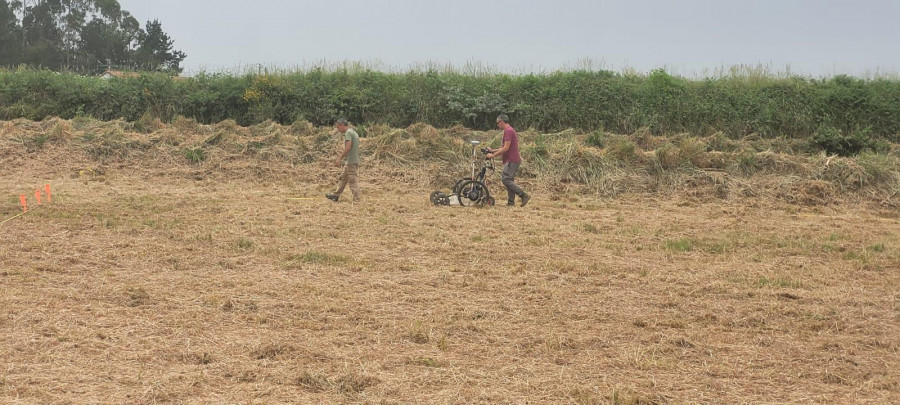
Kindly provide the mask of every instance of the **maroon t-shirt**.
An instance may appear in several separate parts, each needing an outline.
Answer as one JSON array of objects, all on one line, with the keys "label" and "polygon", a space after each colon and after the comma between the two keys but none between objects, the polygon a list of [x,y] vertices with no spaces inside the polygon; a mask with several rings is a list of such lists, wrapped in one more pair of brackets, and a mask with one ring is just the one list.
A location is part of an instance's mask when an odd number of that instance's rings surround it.
[{"label": "maroon t-shirt", "polygon": [[508,126],[504,131],[502,144],[511,143],[509,148],[502,156],[502,163],[505,164],[510,162],[515,163],[519,163],[522,161],[519,150],[517,132],[510,126]]}]

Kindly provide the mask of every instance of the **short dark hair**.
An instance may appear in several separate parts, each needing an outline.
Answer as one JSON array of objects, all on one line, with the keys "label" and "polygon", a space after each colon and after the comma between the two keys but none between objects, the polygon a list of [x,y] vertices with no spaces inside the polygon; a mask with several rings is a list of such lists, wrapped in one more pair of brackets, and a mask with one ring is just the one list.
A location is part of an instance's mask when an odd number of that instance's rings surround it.
[{"label": "short dark hair", "polygon": [[509,123],[509,117],[505,114],[501,114],[496,118],[499,120],[505,123]]},{"label": "short dark hair", "polygon": [[336,124],[339,124],[343,126],[348,126],[348,122],[346,118],[340,118],[335,121]]}]

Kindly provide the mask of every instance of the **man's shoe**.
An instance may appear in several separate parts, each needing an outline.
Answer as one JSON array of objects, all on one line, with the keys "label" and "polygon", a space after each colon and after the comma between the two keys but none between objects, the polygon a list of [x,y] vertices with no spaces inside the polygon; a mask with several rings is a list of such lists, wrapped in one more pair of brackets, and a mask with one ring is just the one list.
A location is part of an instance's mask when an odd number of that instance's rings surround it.
[{"label": "man's shoe", "polygon": [[332,194],[331,195],[330,193],[325,195],[327,199],[334,201],[334,202],[338,202],[339,196]]},{"label": "man's shoe", "polygon": [[513,201],[509,201],[506,205],[507,206],[515,206],[515,203]]},{"label": "man's shoe", "polygon": [[530,195],[528,194],[523,194],[523,196],[521,198],[521,206],[523,207],[527,204],[530,199]]}]

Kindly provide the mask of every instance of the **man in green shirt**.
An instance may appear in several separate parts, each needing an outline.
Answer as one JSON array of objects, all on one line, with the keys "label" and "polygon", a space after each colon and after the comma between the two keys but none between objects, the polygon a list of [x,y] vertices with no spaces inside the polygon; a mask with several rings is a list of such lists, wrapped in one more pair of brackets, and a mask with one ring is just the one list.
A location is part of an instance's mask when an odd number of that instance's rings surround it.
[{"label": "man in green shirt", "polygon": [[[360,194],[357,175],[359,166],[359,136],[354,130],[349,128],[348,121],[344,118],[340,118],[335,123],[337,130],[344,135],[344,145],[343,150],[335,162],[335,166],[339,167],[344,164],[344,168],[337,190],[333,193],[326,194],[326,197],[331,200],[337,202],[341,194],[344,190],[345,186],[349,185],[353,195],[353,202],[360,202]],[[344,163],[346,158],[346,165]]]}]

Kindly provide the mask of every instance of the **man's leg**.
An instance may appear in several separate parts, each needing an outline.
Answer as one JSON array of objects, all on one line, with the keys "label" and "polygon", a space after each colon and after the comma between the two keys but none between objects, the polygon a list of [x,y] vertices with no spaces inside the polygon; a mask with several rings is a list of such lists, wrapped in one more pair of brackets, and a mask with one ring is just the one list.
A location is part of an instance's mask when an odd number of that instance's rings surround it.
[{"label": "man's leg", "polygon": [[520,164],[521,163],[508,162],[510,163],[505,164],[501,177],[502,184],[507,188],[508,196],[508,205],[514,205],[516,195],[524,199],[527,195],[520,187],[515,184],[514,179]]},{"label": "man's leg", "polygon": [[345,187],[348,183],[349,176],[348,175],[348,168],[345,164],[342,174],[341,174],[337,190],[334,193],[326,194],[326,197],[336,202],[344,190]]},{"label": "man's leg", "polygon": [[343,171],[341,175],[339,184],[335,194],[339,196],[343,192],[349,181],[349,165],[344,165]]},{"label": "man's leg", "polygon": [[358,183],[358,170],[359,164],[353,164],[353,165],[347,164],[347,182],[349,185],[355,202],[359,202],[361,196]]}]

